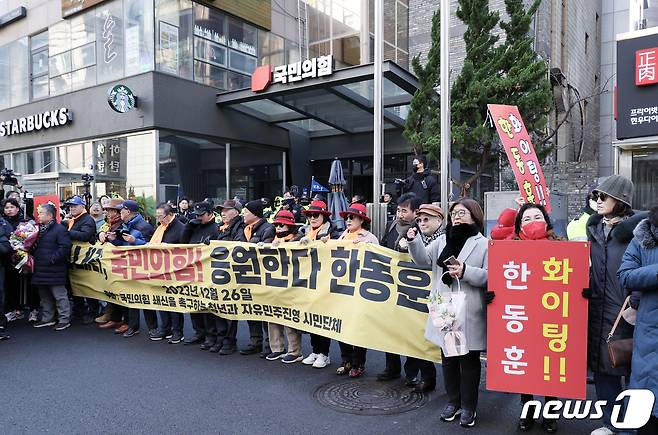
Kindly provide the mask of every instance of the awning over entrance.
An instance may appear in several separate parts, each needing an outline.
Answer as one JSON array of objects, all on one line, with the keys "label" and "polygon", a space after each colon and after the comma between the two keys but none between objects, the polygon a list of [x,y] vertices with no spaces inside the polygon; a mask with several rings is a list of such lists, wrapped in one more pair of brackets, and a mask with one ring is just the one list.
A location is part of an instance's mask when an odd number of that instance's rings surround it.
[{"label": "awning over entrance", "polygon": [[[373,132],[373,112],[374,68],[372,64],[367,64],[334,71],[331,76],[286,84],[278,83],[270,85],[266,91],[255,93],[248,89],[219,94],[216,105],[233,109],[271,124],[291,130],[301,130],[307,133],[310,138],[315,137]],[[384,129],[402,129],[408,114],[410,101],[418,86],[418,82],[412,74],[390,61],[386,61],[383,66],[384,82],[383,87]]]}]

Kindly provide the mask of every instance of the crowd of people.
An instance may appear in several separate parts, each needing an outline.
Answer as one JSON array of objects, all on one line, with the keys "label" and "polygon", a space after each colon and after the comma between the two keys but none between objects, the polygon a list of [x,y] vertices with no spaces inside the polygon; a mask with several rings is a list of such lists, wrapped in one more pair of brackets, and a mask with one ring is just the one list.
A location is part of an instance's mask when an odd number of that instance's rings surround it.
[{"label": "crowd of people", "polygon": [[[414,161],[418,171],[404,183],[406,192],[395,201],[390,193],[385,201],[392,215],[380,240],[371,232],[365,198],[357,196],[341,215],[347,228],[338,230],[325,201],[318,197],[303,205],[288,191],[270,220],[265,216],[269,203],[258,198],[244,203],[235,198],[216,205],[206,200],[194,203],[183,197],[177,204],[163,203],[156,207],[154,226],[144,216],[137,201],[105,197],[87,207],[86,201],[76,195],[64,203],[67,213],[61,224],[57,223],[58,210],[49,203],[38,207],[38,239],[28,251],[33,259],[32,273],[18,273],[15,252],[10,241],[19,224],[29,219],[20,200],[9,194],[1,203],[0,255],[4,256],[0,279],[0,340],[9,338],[7,324],[27,317],[35,328],[51,327],[56,331],[66,330],[74,317],[129,339],[140,333],[142,315],[149,340],[200,346],[203,350],[227,356],[237,352],[287,364],[299,363],[321,369],[330,365],[330,338],[310,333],[312,352],[303,356],[300,331],[272,323],[248,320],[249,342],[237,349],[237,322],[211,314],[183,314],[171,312],[133,309],[88,298],[72,297],[67,277],[67,263],[72,241],[125,246],[156,244],[206,243],[213,240],[279,244],[337,239],[357,243],[371,243],[409,254],[417,265],[431,271],[433,288],[441,290],[456,289],[457,284],[466,295],[466,339],[469,352],[460,356],[442,356],[442,373],[448,401],[439,418],[447,422],[458,420],[463,427],[475,426],[481,373],[481,354],[486,351],[487,305],[494,300],[496,289],[488,288],[487,254],[488,240],[484,230],[484,212],[477,201],[465,197],[451,203],[447,212],[435,204],[435,182],[425,174],[423,157]],[[602,427],[592,432],[596,435],[612,434],[617,430],[611,424],[612,404],[624,387],[650,389],[658,396],[658,340],[656,336],[658,303],[658,205],[645,212],[632,210],[633,183],[626,178],[615,174],[590,190],[582,215],[569,226],[569,239],[591,241],[591,285],[581,295],[589,300],[588,359],[598,400],[607,400]],[[490,235],[492,239],[523,240],[566,240],[556,234],[550,216],[542,205],[519,202],[519,208],[504,210]],[[404,377],[404,383],[419,393],[436,389],[437,373],[434,362],[407,357],[403,365],[400,355],[386,354],[386,367],[376,378],[383,383]],[[637,310],[635,327],[624,322],[615,330],[618,338],[631,338],[635,330],[632,367],[612,367],[607,350],[608,335],[628,295],[632,309]],[[339,342],[341,358],[335,374],[358,378],[366,371],[367,349]],[[643,433],[658,433],[658,405],[654,406],[652,418]],[[557,432],[557,420],[544,418],[540,424],[547,433]],[[529,431],[536,423],[531,417],[520,419],[518,429]],[[184,336],[184,322],[191,321],[192,335]],[[521,403],[532,400],[532,395],[522,394]]]}]

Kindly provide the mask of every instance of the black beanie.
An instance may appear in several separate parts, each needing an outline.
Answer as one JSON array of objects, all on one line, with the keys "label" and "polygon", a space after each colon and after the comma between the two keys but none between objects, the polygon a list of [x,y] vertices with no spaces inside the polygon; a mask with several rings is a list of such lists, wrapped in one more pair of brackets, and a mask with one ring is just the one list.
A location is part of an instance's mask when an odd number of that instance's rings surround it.
[{"label": "black beanie", "polygon": [[263,204],[261,200],[255,200],[248,202],[245,206],[245,208],[249,210],[251,213],[260,218],[264,217],[263,216]]}]

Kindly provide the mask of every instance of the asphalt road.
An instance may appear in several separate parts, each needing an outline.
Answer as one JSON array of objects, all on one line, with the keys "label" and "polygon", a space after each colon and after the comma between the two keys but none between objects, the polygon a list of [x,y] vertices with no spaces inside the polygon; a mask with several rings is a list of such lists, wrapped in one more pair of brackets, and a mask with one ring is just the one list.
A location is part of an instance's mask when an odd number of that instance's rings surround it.
[{"label": "asphalt road", "polygon": [[[463,429],[458,424],[441,422],[438,416],[446,401],[439,369],[439,386],[424,406],[404,413],[380,416],[365,416],[336,411],[317,402],[313,394],[321,385],[345,379],[335,375],[336,363],[340,361],[338,345],[334,341],[331,352],[332,366],[320,370],[298,364],[288,365],[263,360],[255,356],[222,356],[199,350],[198,346],[170,345],[164,341],[151,343],[144,334],[126,339],[95,327],[78,324],[63,332],[32,328],[24,321],[10,323],[11,340],[0,342],[0,376],[2,399],[0,406],[0,434],[138,434],[376,434],[515,434],[520,408],[518,395],[481,391],[476,428]],[[560,434],[587,434],[599,425],[594,422],[560,421]],[[366,376],[373,378],[384,367],[384,355],[379,352],[369,351]],[[246,344],[248,337],[246,322],[240,322],[239,345]],[[304,353],[310,353],[309,335],[303,335]],[[532,433],[544,433],[537,424]],[[191,326],[186,317],[186,333]],[[365,385],[375,385],[371,378]]]}]

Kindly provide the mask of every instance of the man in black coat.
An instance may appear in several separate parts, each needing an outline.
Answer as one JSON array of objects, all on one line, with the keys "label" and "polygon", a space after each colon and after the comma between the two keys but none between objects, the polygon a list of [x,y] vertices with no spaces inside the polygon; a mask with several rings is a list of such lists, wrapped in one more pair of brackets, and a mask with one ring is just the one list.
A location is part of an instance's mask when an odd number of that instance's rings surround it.
[{"label": "man in black coat", "polygon": [[[399,252],[408,252],[408,248],[406,236],[408,230],[412,227],[419,231],[416,220],[418,210],[421,205],[421,199],[413,193],[404,193],[397,201],[396,219],[389,224],[386,232],[380,244],[386,247]],[[409,386],[415,386],[418,392],[427,392],[435,389],[436,379],[436,372],[433,363],[408,356],[404,365],[406,377],[405,383]],[[377,375],[377,381],[389,381],[399,378],[401,373],[401,359],[399,355],[386,352],[386,365],[384,371]],[[423,380],[422,385],[416,385],[420,382],[415,377],[422,366],[428,373],[427,379]]]},{"label": "man in black coat", "polygon": [[[242,207],[241,202],[234,200],[228,200],[218,207],[221,213],[223,223],[219,230],[220,232],[218,240],[228,241],[245,242],[244,226],[244,222],[240,214]],[[236,349],[236,340],[238,320],[228,320],[208,313],[207,316],[213,316],[217,331],[217,339],[215,345],[210,348],[210,352],[219,352],[220,355],[229,355],[234,353]]]},{"label": "man in black coat", "polygon": [[67,261],[69,257],[71,248],[71,241],[69,233],[65,227],[55,221],[55,217],[57,212],[54,206],[50,204],[45,204],[40,206],[38,214],[39,226],[39,237],[33,252],[34,262],[34,273],[32,277],[32,284],[38,286],[41,302],[42,319],[34,324],[35,328],[54,326],[56,331],[60,331],[69,327],[71,310],[66,287],[67,277]]},{"label": "man in black coat", "polygon": [[[246,241],[250,243],[270,243],[274,240],[275,234],[275,228],[263,218],[263,204],[259,199],[246,203],[243,219],[245,224],[244,232]],[[250,333],[250,342],[248,346],[240,350],[241,355],[248,355],[260,352],[261,359],[267,357],[271,352],[267,330],[267,323],[260,321],[252,321],[248,321]],[[263,334],[265,337],[265,345],[263,345]]]},{"label": "man in black coat", "polygon": [[436,179],[427,168],[427,161],[425,156],[419,155],[412,160],[414,174],[404,180],[396,179],[396,183],[402,187],[402,193],[414,193],[420,199],[422,204],[436,202],[440,202],[440,187]]},{"label": "man in black coat", "polygon": [[[96,225],[92,216],[87,212],[85,201],[79,196],[73,196],[63,204],[69,211],[69,219],[63,221],[63,224],[68,228],[70,237],[72,242],[76,241],[94,244],[97,240]],[[82,317],[84,324],[90,324],[99,315],[100,305],[98,300],[90,298],[74,297],[73,298],[74,305],[73,310],[74,317]]]},{"label": "man in black coat", "polygon": [[[218,226],[215,221],[215,217],[212,204],[204,201],[195,203],[193,212],[195,217],[186,224],[183,231],[181,239],[181,243],[185,244],[189,243],[193,244],[200,243],[208,244],[212,240],[216,240],[219,236]],[[214,321],[206,323],[206,315],[199,313],[190,315],[195,334],[184,341],[185,344],[193,344],[202,342],[201,347],[202,350],[210,349],[215,343],[217,333]]]},{"label": "man in black coat", "polygon": [[[159,224],[154,233],[151,239],[147,245],[159,243],[172,244],[179,244],[184,230],[184,224],[177,218],[175,210],[171,204],[165,203],[160,203],[156,209],[156,219]],[[182,313],[166,311],[159,311],[161,324],[156,334],[149,337],[152,341],[159,341],[163,339],[169,339],[168,344],[177,344],[183,341],[184,316]]]}]

